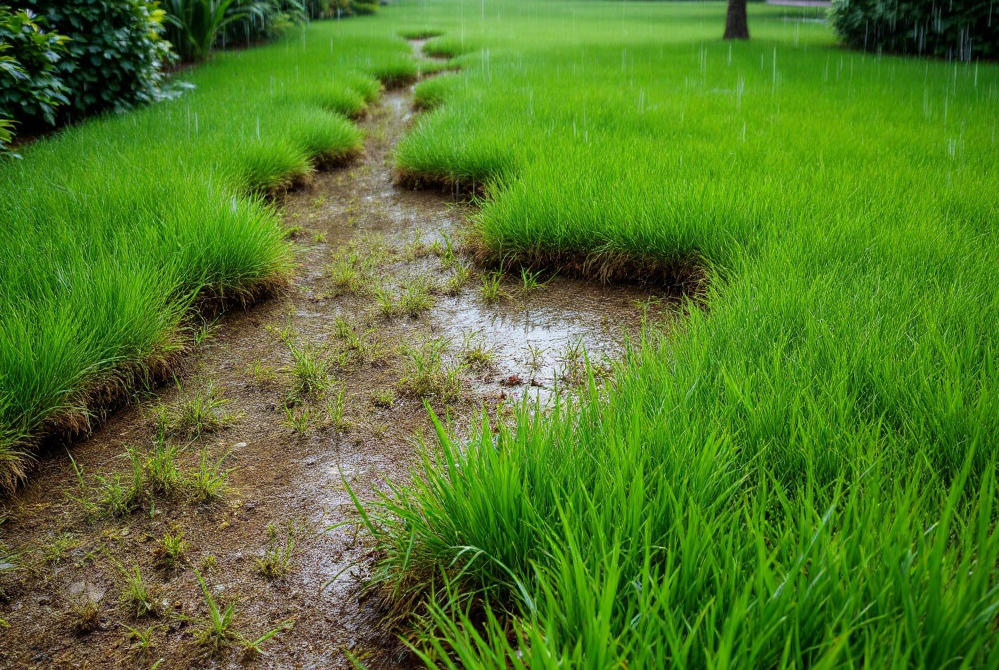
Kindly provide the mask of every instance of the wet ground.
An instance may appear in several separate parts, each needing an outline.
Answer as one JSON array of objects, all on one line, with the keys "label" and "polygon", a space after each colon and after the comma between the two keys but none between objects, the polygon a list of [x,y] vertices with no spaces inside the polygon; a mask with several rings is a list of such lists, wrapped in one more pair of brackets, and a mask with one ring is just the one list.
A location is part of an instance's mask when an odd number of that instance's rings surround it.
[{"label": "wet ground", "polygon": [[[498,421],[524,392],[547,399],[555,387],[570,389],[583,380],[584,352],[601,375],[656,300],[639,289],[607,287],[548,274],[498,276],[471,266],[459,249],[471,206],[431,193],[408,191],[393,184],[392,146],[414,120],[410,90],[388,91],[362,122],[368,136],[364,155],[351,167],[317,175],[309,189],[287,195],[281,206],[295,251],[298,265],[288,293],[205,326],[196,349],[172,381],[117,413],[83,443],[46,453],[25,489],[0,504],[0,539],[9,552],[0,554],[0,667],[91,668],[281,667],[348,668],[352,657],[373,668],[409,667],[413,660],[382,620],[382,604],[361,589],[372,559],[346,486],[368,501],[391,480],[405,482],[422,436],[431,434],[423,399],[452,418],[459,433],[483,407]],[[128,448],[150,478],[166,473],[123,513],[113,513],[115,475],[127,484],[133,474]],[[212,603],[236,608],[218,652],[203,640]],[[136,566],[149,593],[150,613],[125,597]],[[213,476],[227,484],[214,501],[202,495]],[[179,555],[172,561],[165,545],[181,537]],[[255,650],[251,643],[273,631]]]}]

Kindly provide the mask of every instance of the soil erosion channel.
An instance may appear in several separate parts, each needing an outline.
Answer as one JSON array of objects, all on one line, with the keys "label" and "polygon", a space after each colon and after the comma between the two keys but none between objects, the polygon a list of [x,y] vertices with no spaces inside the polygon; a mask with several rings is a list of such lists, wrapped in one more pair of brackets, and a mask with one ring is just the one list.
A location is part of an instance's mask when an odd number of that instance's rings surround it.
[{"label": "soil erosion channel", "polygon": [[[472,267],[457,249],[470,206],[434,193],[408,191],[393,185],[392,147],[413,120],[410,90],[387,91],[362,122],[367,135],[364,155],[349,168],[317,175],[309,188],[289,194],[283,201],[284,219],[295,245],[297,266],[290,291],[246,311],[229,314],[206,331],[176,380],[110,417],[90,438],[67,451],[47,452],[25,488],[0,504],[0,624],[0,667],[150,667],[233,666],[347,668],[349,653],[372,667],[407,667],[412,659],[381,622],[377,598],[365,598],[360,588],[372,560],[341,476],[366,500],[388,480],[405,481],[421,436],[432,436],[423,398],[460,427],[471,424],[482,408],[499,418],[522,393],[549,395],[553,387],[580,384],[584,349],[594,365],[618,355],[626,333],[635,333],[651,296],[645,292],[550,276],[496,278]],[[212,658],[199,636],[205,630],[210,600],[236,606],[230,644]],[[146,471],[143,495],[114,507],[116,476],[127,489],[135,461]],[[147,605],[127,594],[137,566],[148,595]],[[247,653],[245,644],[279,628],[257,653]],[[227,473],[227,487],[212,501],[212,480]]]}]

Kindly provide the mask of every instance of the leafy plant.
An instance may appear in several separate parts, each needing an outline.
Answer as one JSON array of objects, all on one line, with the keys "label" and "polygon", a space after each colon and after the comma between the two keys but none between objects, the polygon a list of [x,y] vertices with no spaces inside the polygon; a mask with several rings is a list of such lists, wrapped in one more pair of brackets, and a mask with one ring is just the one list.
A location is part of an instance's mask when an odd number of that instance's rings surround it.
[{"label": "leafy plant", "polygon": [[19,155],[9,151],[9,146],[13,140],[15,123],[13,120],[0,118],[0,157],[7,155],[20,158]]},{"label": "leafy plant", "polygon": [[233,6],[234,10],[248,10],[249,14],[225,26],[220,35],[220,42],[223,46],[234,43],[249,44],[278,37],[294,26],[304,24],[310,17],[306,4],[299,0],[237,0]]},{"label": "leafy plant", "polygon": [[23,0],[26,7],[46,18],[49,29],[66,36],[65,53],[56,64],[56,74],[68,90],[65,95],[69,102],[59,113],[60,120],[72,120],[106,110],[121,111],[136,105],[157,101],[163,97],[164,68],[173,58],[169,43],[162,39],[164,13],[153,0]]},{"label": "leafy plant", "polygon": [[184,61],[198,61],[206,58],[225,27],[230,24],[254,18],[261,18],[264,14],[263,3],[242,4],[235,0],[166,0],[164,4],[167,27],[166,36]]},{"label": "leafy plant", "polygon": [[0,120],[0,150],[12,140],[14,121],[35,126],[42,124],[50,126],[55,125],[58,107],[69,103],[69,89],[59,76],[57,65],[66,52],[66,37],[48,29],[46,19],[27,9],[11,10],[8,6],[0,5]]},{"label": "leafy plant", "polygon": [[999,11],[992,0],[964,0],[960,2],[941,2],[934,0],[833,0],[830,10],[831,22],[837,33],[851,47],[864,50],[933,56],[965,61],[976,59],[994,59],[999,56],[999,32],[995,24],[999,17]]}]

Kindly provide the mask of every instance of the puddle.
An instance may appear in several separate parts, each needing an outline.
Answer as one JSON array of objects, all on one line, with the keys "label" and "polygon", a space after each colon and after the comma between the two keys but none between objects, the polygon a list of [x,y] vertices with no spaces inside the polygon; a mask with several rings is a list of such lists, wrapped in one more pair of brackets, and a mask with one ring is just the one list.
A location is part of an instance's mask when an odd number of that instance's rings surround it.
[{"label": "puddle", "polygon": [[495,305],[486,305],[474,290],[465,289],[459,297],[442,301],[433,312],[433,318],[441,324],[445,337],[464,348],[481,347],[492,360],[487,369],[471,378],[479,393],[501,393],[515,398],[525,393],[545,401],[555,388],[570,386],[581,381],[587,359],[598,374],[607,370],[612,362],[621,356],[625,339],[639,330],[640,303],[652,296],[638,290],[595,286],[591,283],[566,279],[555,279],[526,296],[516,297]]}]

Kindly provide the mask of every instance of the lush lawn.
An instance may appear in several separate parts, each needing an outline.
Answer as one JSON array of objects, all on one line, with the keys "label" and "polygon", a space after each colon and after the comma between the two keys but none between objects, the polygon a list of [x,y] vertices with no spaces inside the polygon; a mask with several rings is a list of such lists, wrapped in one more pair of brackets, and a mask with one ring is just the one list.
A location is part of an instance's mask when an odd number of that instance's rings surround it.
[{"label": "lush lawn", "polygon": [[[430,3],[402,7],[387,14],[402,25],[440,29],[438,51],[459,55],[464,72],[420,85],[417,95],[431,111],[398,150],[399,168],[428,179],[485,181],[488,195],[474,225],[480,246],[497,257],[511,253],[544,264],[589,260],[594,271],[630,266],[621,259],[637,259],[659,272],[702,267],[710,278],[705,310],[694,310],[683,329],[638,349],[604,402],[594,397],[542,420],[522,415],[514,430],[446,450],[425,472],[427,483],[401,492],[384,517],[385,579],[400,590],[439,589],[429,657],[453,653],[469,667],[761,667],[844,666],[996,667],[999,539],[995,534],[996,437],[999,433],[999,247],[994,233],[999,204],[999,67],[885,58],[840,50],[823,24],[783,20],[787,10],[751,6],[752,43],[722,43],[723,4],[560,2]],[[487,600],[486,606],[461,613],[469,597]],[[487,622],[476,634],[468,621]]]},{"label": "lush lawn", "polygon": [[362,136],[346,115],[356,114],[378,94],[378,79],[415,73],[408,46],[371,18],[319,23],[277,45],[216,57],[213,62],[178,76],[197,87],[180,98],[127,114],[89,122],[24,149],[24,159],[0,163],[0,456],[0,490],[20,475],[31,449],[25,440],[47,422],[78,427],[85,421],[88,400],[106,398],[118,381],[127,382],[134,371],[158,367],[185,343],[184,318],[196,296],[208,294],[230,298],[248,297],[282,281],[289,259],[274,210],[259,195],[285,187],[310,172],[316,162],[338,161],[359,150]]}]

